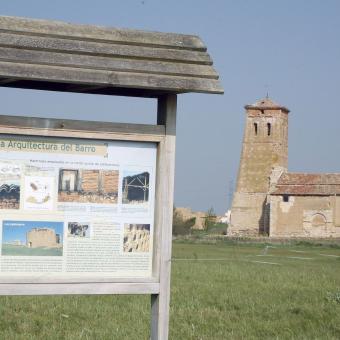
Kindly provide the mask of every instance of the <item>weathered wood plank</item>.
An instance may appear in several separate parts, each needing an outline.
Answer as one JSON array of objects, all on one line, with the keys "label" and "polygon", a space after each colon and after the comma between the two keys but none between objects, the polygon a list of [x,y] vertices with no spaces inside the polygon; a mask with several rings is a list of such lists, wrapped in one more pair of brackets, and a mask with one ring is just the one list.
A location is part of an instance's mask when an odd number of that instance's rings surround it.
[{"label": "weathered wood plank", "polygon": [[15,134],[39,136],[61,137],[78,138],[90,138],[102,140],[128,140],[135,141],[158,142],[164,138],[165,132],[164,126],[156,125],[133,124],[87,121],[65,120],[28,117],[4,116],[0,116],[0,131],[4,134]]},{"label": "weathered wood plank", "polygon": [[14,78],[20,80],[38,80],[52,82],[58,82],[74,84],[103,85],[102,84],[125,88],[138,88],[154,90],[161,90],[175,92],[193,92],[216,93],[223,93],[223,90],[218,80],[204,78],[186,77],[159,75],[146,75],[135,73],[126,73],[114,71],[95,70],[54,66],[37,65],[6,62],[0,62],[0,78]]},{"label": "weathered wood plank", "polygon": [[160,234],[158,234],[161,252],[158,254],[160,258],[159,273],[160,282],[159,293],[152,295],[151,300],[152,315],[151,320],[151,340],[164,340],[168,339],[169,325],[170,281],[171,263],[172,230],[173,208],[174,182],[175,160],[176,122],[176,114],[177,100],[176,95],[167,95],[160,98],[158,102],[158,124],[165,125],[166,135],[164,139],[159,145],[157,176],[156,195],[157,199],[156,204],[156,218],[155,223],[160,227]]},{"label": "weathered wood plank", "polygon": [[155,61],[146,61],[130,59],[122,59],[92,56],[50,52],[34,50],[28,50],[13,48],[8,48],[0,47],[0,60],[5,61],[27,63],[49,65],[56,66],[75,67],[93,69],[98,69],[110,71],[131,72],[139,73],[158,74],[181,76],[191,76],[203,78],[218,79],[218,75],[214,69],[210,66],[196,65]]},{"label": "weathered wood plank", "polygon": [[164,138],[159,136],[153,135],[145,135],[129,133],[106,133],[92,132],[66,131],[62,130],[30,129],[18,129],[11,127],[1,127],[1,131],[5,134],[18,134],[30,136],[39,136],[54,137],[81,138],[88,139],[107,140],[128,141],[151,142],[160,142]]},{"label": "weathered wood plank", "polygon": [[0,31],[0,45],[5,46],[32,49],[45,50],[49,50],[57,52],[74,52],[78,54],[87,54],[101,56],[109,56],[131,58],[137,58],[155,60],[170,60],[180,62],[186,62],[196,64],[212,65],[212,61],[209,55],[205,52],[186,50],[182,50],[166,48],[158,48],[118,44],[101,42],[102,43],[79,40],[75,40],[63,38],[57,38],[34,36],[7,33]]},{"label": "weathered wood plank", "polygon": [[8,274],[1,273],[0,278],[0,284],[34,284],[32,283],[39,284],[56,283],[60,284],[81,283],[142,283],[146,284],[155,283],[159,283],[159,280],[155,278],[134,278],[136,277],[128,278],[115,278],[105,277],[105,275],[99,276],[97,277],[93,275],[87,276],[76,277],[72,277],[72,275],[66,275],[63,277],[60,275],[48,275],[48,272],[45,277],[27,276],[14,277]]},{"label": "weathered wood plank", "polygon": [[16,81],[15,79],[0,79],[0,86],[5,85],[12,83]]},{"label": "weathered wood plank", "polygon": [[58,129],[78,131],[104,132],[117,133],[151,134],[162,136],[166,135],[164,126],[160,125],[137,124],[104,122],[63,119],[27,117],[4,115],[0,115],[0,124],[2,127],[9,126],[20,128]]},{"label": "weathered wood plank", "polygon": [[165,93],[199,92],[206,93],[223,93],[223,89],[218,79],[218,75],[212,66],[212,62],[201,40],[195,36],[98,27],[85,25],[76,25],[52,21],[0,16],[0,80],[0,86],[37,89],[56,91],[70,91],[111,95],[125,95],[145,97],[157,97]]},{"label": "weathered wood plank", "polygon": [[165,91],[154,89],[153,90],[140,88],[131,88],[115,87],[108,85],[99,85],[79,84],[75,84],[64,82],[53,82],[45,81],[29,80],[9,79],[4,84],[0,84],[1,87],[16,88],[47,91],[66,92],[70,92],[92,94],[114,96],[143,97],[141,98],[157,98],[161,95],[174,92],[175,91]]},{"label": "weathered wood plank", "polygon": [[199,37],[192,35],[187,35],[171,33],[152,32],[148,31],[112,28],[90,25],[71,24],[63,22],[35,19],[15,17],[0,16],[0,29],[6,31],[32,33],[40,35],[44,35],[66,37],[79,38],[93,40],[115,42],[121,42],[127,44],[158,46],[166,46],[176,48],[189,49],[206,50],[205,46]]},{"label": "weathered wood plank", "polygon": [[53,283],[41,284],[37,283],[31,284],[12,284],[0,284],[0,295],[54,295],[77,294],[150,294],[157,294],[159,291],[159,283],[77,283],[79,284],[73,283],[67,284],[63,283],[51,284]]}]

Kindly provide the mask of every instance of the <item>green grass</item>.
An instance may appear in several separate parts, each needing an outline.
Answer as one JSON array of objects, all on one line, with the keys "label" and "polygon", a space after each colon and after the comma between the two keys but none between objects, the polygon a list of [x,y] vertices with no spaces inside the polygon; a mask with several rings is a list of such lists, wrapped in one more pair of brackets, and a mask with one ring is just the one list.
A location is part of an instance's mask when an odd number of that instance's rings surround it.
[{"label": "green grass", "polygon": [[[221,242],[214,244],[175,242],[173,249],[172,274],[172,288],[170,338],[174,340],[199,339],[336,339],[340,339],[340,248],[325,246],[314,246],[309,244],[279,245],[269,248],[262,244],[236,244]],[[0,339],[149,339],[149,296],[66,296],[64,297],[1,297],[0,302]]]},{"label": "green grass", "polygon": [[21,245],[2,244],[2,255],[13,256],[62,256],[62,248],[49,248],[45,247],[29,248],[25,246]]}]

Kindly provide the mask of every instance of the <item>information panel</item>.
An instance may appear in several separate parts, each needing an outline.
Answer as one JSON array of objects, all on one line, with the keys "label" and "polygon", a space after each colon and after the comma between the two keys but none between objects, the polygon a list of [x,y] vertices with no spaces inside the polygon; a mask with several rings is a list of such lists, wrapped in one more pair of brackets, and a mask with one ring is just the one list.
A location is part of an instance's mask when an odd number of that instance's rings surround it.
[{"label": "information panel", "polygon": [[0,270],[0,278],[30,277],[101,278],[150,278],[152,271],[152,262],[156,155],[157,147],[155,143],[115,141],[110,142],[76,139],[0,135],[0,237],[1,243]]}]

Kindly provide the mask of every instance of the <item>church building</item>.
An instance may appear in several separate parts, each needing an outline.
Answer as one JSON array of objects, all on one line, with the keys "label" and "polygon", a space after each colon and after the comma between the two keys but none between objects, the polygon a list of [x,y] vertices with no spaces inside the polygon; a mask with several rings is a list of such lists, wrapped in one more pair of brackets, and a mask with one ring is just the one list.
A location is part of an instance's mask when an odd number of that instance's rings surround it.
[{"label": "church building", "polygon": [[276,103],[267,97],[251,105],[246,105],[246,122],[237,182],[232,203],[230,224],[228,234],[234,236],[249,236],[268,235],[272,237],[340,237],[340,174],[324,174],[292,173],[288,172],[288,109]]}]

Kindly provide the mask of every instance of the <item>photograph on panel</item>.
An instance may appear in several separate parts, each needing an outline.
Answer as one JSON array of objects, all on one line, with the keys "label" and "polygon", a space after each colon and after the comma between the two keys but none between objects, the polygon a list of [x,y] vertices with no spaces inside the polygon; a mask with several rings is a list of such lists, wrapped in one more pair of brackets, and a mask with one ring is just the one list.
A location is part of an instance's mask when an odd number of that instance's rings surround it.
[{"label": "photograph on panel", "polygon": [[118,192],[119,170],[99,170],[77,169],[60,169],[59,172],[58,199],[59,202],[93,203],[102,204],[114,204],[118,203]]},{"label": "photograph on panel", "polygon": [[62,256],[63,252],[63,222],[45,221],[3,221],[2,226],[2,256]]},{"label": "photograph on panel", "polygon": [[150,224],[125,224],[124,227],[123,252],[149,252],[150,248]]},{"label": "photograph on panel", "polygon": [[19,164],[8,162],[0,162],[0,209],[20,209],[20,189],[21,169]]},{"label": "photograph on panel", "polygon": [[139,171],[123,171],[122,190],[122,204],[146,204],[149,200],[149,189],[150,173],[146,171],[143,172]]},{"label": "photograph on panel", "polygon": [[73,238],[89,238],[90,236],[91,229],[90,227],[90,223],[82,222],[68,222],[68,231],[67,236]]}]

